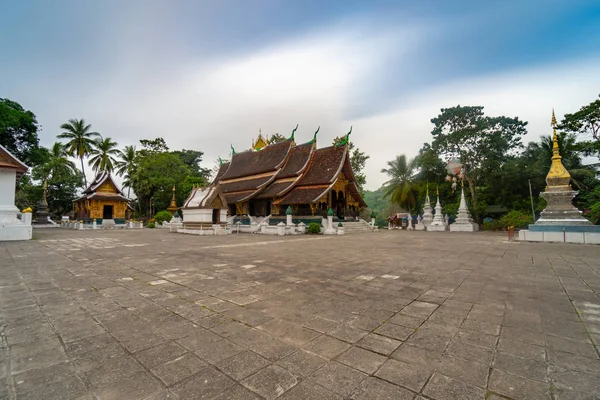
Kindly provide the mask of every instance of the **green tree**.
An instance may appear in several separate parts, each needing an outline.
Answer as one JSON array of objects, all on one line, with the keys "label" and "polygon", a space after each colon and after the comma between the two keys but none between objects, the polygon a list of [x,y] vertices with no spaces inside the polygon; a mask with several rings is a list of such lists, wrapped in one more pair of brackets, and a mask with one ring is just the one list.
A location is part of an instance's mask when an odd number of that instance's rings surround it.
[{"label": "green tree", "polygon": [[117,162],[115,157],[119,156],[120,152],[117,148],[118,144],[109,137],[105,138],[99,138],[93,142],[92,155],[89,162],[95,172],[104,171],[111,173],[114,169]]},{"label": "green tree", "polygon": [[0,98],[0,144],[27,165],[32,167],[42,161],[44,157],[40,150],[38,133],[41,129],[33,112],[26,110],[18,103],[5,98]]},{"label": "green tree", "polygon": [[446,162],[457,158],[463,166],[464,179],[468,182],[475,219],[479,219],[477,188],[483,178],[501,167],[505,161],[521,147],[521,138],[526,132],[526,123],[516,118],[502,117],[490,117],[485,115],[482,106],[457,106],[452,108],[442,109],[440,114],[430,121],[434,124],[432,150],[446,158]]},{"label": "green tree", "polygon": [[45,160],[41,165],[34,167],[33,178],[42,181],[51,178],[79,173],[74,163],[68,159],[68,153],[64,144],[60,142],[55,142],[49,150],[44,148],[43,147]]},{"label": "green tree", "polygon": [[357,185],[361,191],[366,183],[366,176],[363,172],[367,161],[370,157],[363,152],[350,141],[348,139],[348,134],[343,136],[334,138],[332,145],[338,145],[348,140],[348,150],[350,155],[350,161]]},{"label": "green tree", "polygon": [[181,160],[189,167],[192,174],[196,176],[202,177],[207,179],[210,176],[211,170],[201,166],[202,158],[204,154],[202,151],[190,150],[183,149],[183,150],[172,151],[172,153],[180,157]]},{"label": "green tree", "polygon": [[130,178],[131,186],[138,198],[139,207],[141,212],[148,212],[150,201],[153,201],[155,210],[164,210],[169,206],[172,195],[172,188],[176,185],[176,197],[178,204],[182,204],[185,194],[181,185],[191,173],[189,167],[175,154],[167,152],[161,152],[152,154],[144,155],[139,152],[136,158],[136,167],[132,172]]},{"label": "green tree", "polygon": [[136,149],[135,146],[126,146],[123,150],[119,152],[118,159],[115,165],[117,169],[116,173],[124,178],[123,186],[128,188],[128,193],[127,197],[130,198],[130,194],[131,186],[130,178],[135,168]]},{"label": "green tree", "polygon": [[144,139],[140,140],[142,147],[140,151],[141,155],[146,155],[150,153],[156,153],[165,152],[169,151],[169,147],[168,147],[164,138],[160,137],[152,140]]},{"label": "green tree", "polygon": [[267,143],[270,145],[276,143],[282,142],[288,139],[288,138],[279,133],[275,133],[268,138]]},{"label": "green tree", "polygon": [[69,140],[66,144],[69,155],[79,158],[81,162],[81,168],[85,186],[87,187],[87,179],[85,173],[83,158],[91,154],[93,149],[94,139],[100,137],[99,133],[91,131],[91,124],[86,124],[84,119],[71,119],[66,123],[63,124],[59,127],[65,131],[58,135],[58,138]]},{"label": "green tree", "polygon": [[81,173],[77,169],[74,163],[68,159],[68,155],[64,144],[57,142],[49,149],[41,148],[44,159],[42,163],[32,168],[31,177],[39,183],[35,184],[31,179],[24,179],[24,181],[19,187],[19,201],[30,206],[34,206],[42,199],[43,193],[43,182],[47,181],[47,198],[49,211],[52,217],[59,217],[66,214],[72,210],[72,202],[76,198],[78,188],[83,185]]},{"label": "green tree", "polygon": [[600,99],[594,101],[587,105],[582,107],[579,111],[571,114],[565,114],[564,118],[561,123],[558,129],[579,134],[590,134],[594,140],[600,140]]},{"label": "green tree", "polygon": [[383,168],[381,172],[387,174],[390,179],[384,183],[383,187],[384,191],[384,197],[389,198],[391,202],[396,204],[409,211],[414,210],[417,203],[418,187],[416,180],[416,164],[414,159],[408,161],[404,154],[396,157],[396,159],[387,162],[387,168]]}]

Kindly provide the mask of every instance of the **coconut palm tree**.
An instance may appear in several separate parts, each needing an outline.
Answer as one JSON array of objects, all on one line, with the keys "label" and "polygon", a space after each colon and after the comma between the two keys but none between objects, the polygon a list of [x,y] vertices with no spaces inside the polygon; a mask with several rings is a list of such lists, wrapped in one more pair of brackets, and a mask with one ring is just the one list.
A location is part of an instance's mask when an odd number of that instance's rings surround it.
[{"label": "coconut palm tree", "polygon": [[119,154],[119,159],[116,164],[117,174],[124,177],[123,186],[128,188],[128,198],[130,197],[130,193],[131,187],[130,177],[135,169],[135,162],[136,150],[135,146],[126,146]]},{"label": "coconut palm tree", "polygon": [[44,180],[53,177],[75,173],[77,169],[74,163],[68,159],[68,153],[64,144],[60,142],[55,142],[52,147],[48,151],[48,157],[46,162],[40,168]]},{"label": "coconut palm tree", "polygon": [[65,131],[58,135],[58,138],[67,139],[66,148],[69,155],[79,158],[81,162],[81,168],[86,188],[87,186],[87,181],[84,168],[83,158],[88,156],[92,150],[92,145],[95,138],[101,135],[97,132],[91,132],[91,124],[86,124],[84,119],[71,119],[66,123],[59,127]]},{"label": "coconut palm tree", "polygon": [[99,138],[93,142],[92,157],[90,158],[89,163],[91,165],[95,172],[104,171],[111,173],[116,165],[116,161],[115,157],[119,155],[120,152],[117,148],[117,142],[112,141],[110,137],[105,138]]},{"label": "coconut palm tree", "polygon": [[418,186],[415,179],[415,174],[416,164],[415,159],[407,161],[406,155],[400,155],[394,160],[387,162],[388,168],[381,169],[381,172],[386,174],[391,178],[383,184],[384,192],[384,198],[390,198],[391,202],[397,204],[401,207],[410,210],[416,206],[418,191]]}]

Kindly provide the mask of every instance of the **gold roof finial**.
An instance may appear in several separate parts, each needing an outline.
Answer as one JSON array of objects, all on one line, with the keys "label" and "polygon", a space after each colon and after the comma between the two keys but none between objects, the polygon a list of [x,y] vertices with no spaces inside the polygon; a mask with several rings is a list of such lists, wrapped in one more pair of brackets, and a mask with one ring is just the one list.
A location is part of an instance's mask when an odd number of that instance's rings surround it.
[{"label": "gold roof finial", "polygon": [[178,207],[176,203],[175,194],[176,189],[174,184],[172,191],[173,193],[171,203],[167,209],[173,216],[176,211],[177,211]]},{"label": "gold roof finial", "polygon": [[553,128],[553,146],[552,151],[553,153],[551,166],[546,178],[547,187],[546,190],[571,190],[569,183],[571,178],[569,173],[562,163],[559,149],[558,138],[556,130],[557,122],[553,108],[551,124]]}]

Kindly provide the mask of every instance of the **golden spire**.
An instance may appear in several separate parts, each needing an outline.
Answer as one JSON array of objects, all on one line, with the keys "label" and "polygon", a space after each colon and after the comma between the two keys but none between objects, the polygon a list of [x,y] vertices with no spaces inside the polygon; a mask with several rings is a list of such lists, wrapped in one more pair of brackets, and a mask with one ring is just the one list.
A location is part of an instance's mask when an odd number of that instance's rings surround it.
[{"label": "golden spire", "polygon": [[[257,151],[260,150],[268,145],[268,139],[264,139],[266,138],[262,136],[262,131],[259,127],[259,134],[257,138],[253,143],[253,149]],[[268,138],[268,134],[267,137]]]},{"label": "golden spire", "polygon": [[176,189],[174,184],[172,190],[173,194],[172,195],[172,199],[170,204],[166,211],[169,211],[173,216],[176,211],[177,211],[178,207],[176,203],[175,194]]},{"label": "golden spire", "polygon": [[562,163],[560,154],[557,134],[556,129],[557,123],[553,109],[551,124],[553,128],[553,146],[552,151],[553,153],[551,166],[546,178],[547,188],[545,189],[554,191],[559,190],[572,190],[569,184],[571,177],[569,173]]}]

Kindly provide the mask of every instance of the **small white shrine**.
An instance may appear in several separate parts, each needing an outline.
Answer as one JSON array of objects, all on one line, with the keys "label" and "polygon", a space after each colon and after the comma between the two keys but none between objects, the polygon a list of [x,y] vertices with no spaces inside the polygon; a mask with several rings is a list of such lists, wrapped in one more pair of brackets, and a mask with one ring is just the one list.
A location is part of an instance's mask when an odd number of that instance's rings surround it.
[{"label": "small white shrine", "polygon": [[28,166],[23,163],[0,144],[0,241],[17,240],[30,240],[32,237],[31,212],[25,212],[21,215],[21,219],[18,219],[19,211],[15,204],[15,197],[16,183],[28,170]]},{"label": "small white shrine", "polygon": [[448,231],[448,222],[444,216],[442,212],[442,207],[439,198],[439,192],[437,192],[437,200],[435,208],[435,213],[433,217],[433,221],[426,227],[427,231]]},{"label": "small white shrine", "polygon": [[468,209],[466,203],[464,192],[464,183],[461,188],[461,198],[457,216],[455,222],[449,225],[450,231],[465,232],[474,232],[479,230],[479,225],[473,221]]},{"label": "small white shrine", "polygon": [[186,233],[204,235],[214,235],[232,233],[226,227],[228,209],[226,199],[218,186],[211,185],[207,187],[198,186],[194,188],[184,203],[182,208],[183,218],[183,227],[177,229],[177,233]]},{"label": "small white shrine", "polygon": [[426,230],[429,225],[433,222],[434,217],[432,212],[431,201],[429,196],[428,187],[427,188],[425,202],[423,215],[418,218],[418,222],[415,226],[414,230]]}]

